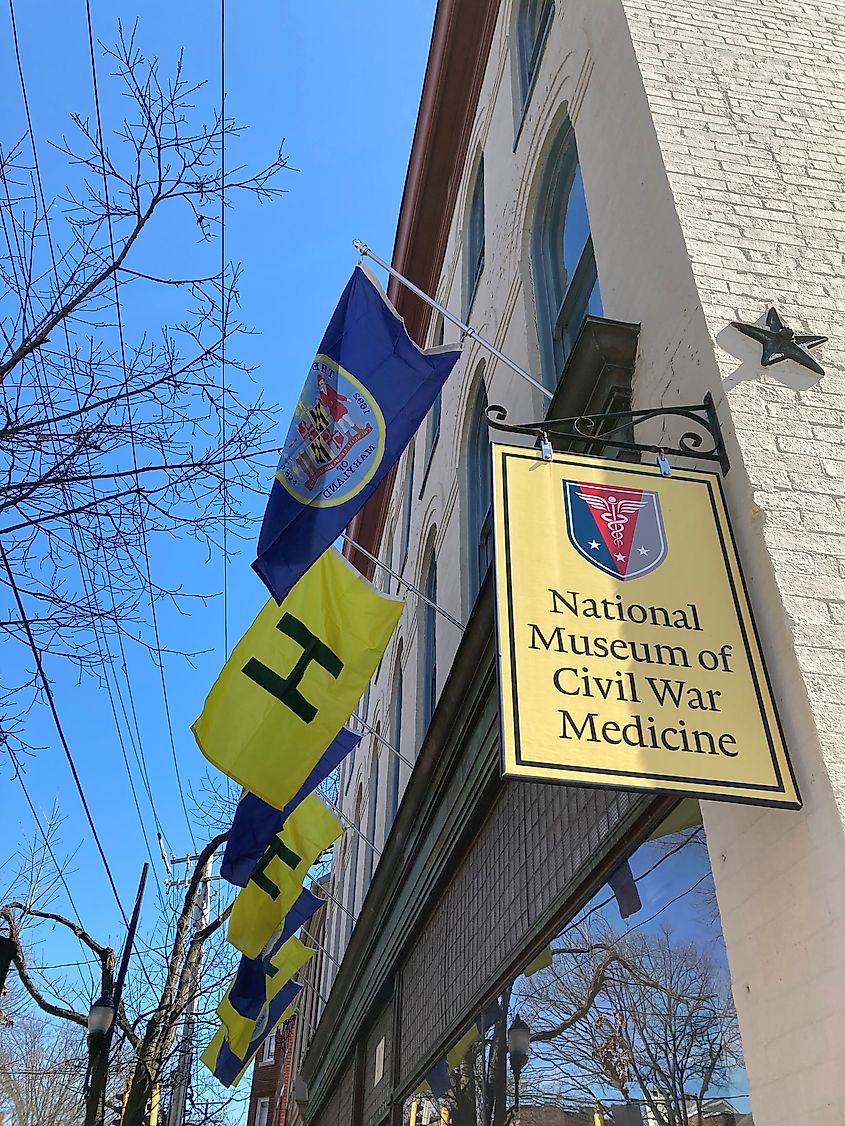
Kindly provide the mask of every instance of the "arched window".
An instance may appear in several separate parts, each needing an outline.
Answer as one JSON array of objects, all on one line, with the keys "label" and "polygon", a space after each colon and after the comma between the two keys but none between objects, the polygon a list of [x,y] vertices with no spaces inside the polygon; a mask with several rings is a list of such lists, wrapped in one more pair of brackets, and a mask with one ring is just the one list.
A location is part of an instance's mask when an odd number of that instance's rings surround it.
[{"label": "arched window", "polygon": [[544,379],[550,389],[556,387],[578,334],[588,313],[599,316],[602,312],[595,260],[583,184],[573,130],[567,118],[553,147],[543,178],[534,221],[532,247],[537,315]]},{"label": "arched window", "polygon": [[468,547],[468,564],[470,603],[474,603],[479,590],[492,562],[492,471],[486,411],[487,397],[482,374],[484,365],[479,365],[479,372],[476,376],[478,387],[473,404],[469,426],[467,448]]},{"label": "arched window", "polygon": [[[401,751],[403,677],[401,665],[401,647],[395,662],[390,705],[390,745],[396,751]],[[388,823],[392,822],[398,809],[400,784],[400,770],[401,762],[397,754],[389,752],[391,761],[389,774],[390,778],[389,791]]]},{"label": "arched window", "polygon": [[554,0],[521,0],[518,6],[516,25],[517,60],[519,75],[520,105],[523,110],[528,101],[554,11]]},{"label": "arched window", "polygon": [[[442,390],[436,397],[429,413],[426,436],[426,468],[428,465],[439,436],[442,408]],[[437,321],[433,337],[433,346],[438,347],[444,344],[444,319],[442,314],[437,314]]]},{"label": "arched window", "polygon": [[[429,727],[437,699],[436,629],[437,613],[433,606],[428,603],[423,603],[422,624],[422,730],[423,736]],[[437,566],[434,548],[432,542],[425,570],[422,591],[430,603],[437,603]]]},{"label": "arched window", "polygon": [[410,539],[411,519],[413,502],[414,472],[414,448],[411,444],[406,459],[406,467],[404,483],[404,494],[402,518],[402,538],[399,571],[403,571],[408,555]]},{"label": "arched window", "polygon": [[482,156],[477,168],[467,217],[466,236],[466,313],[470,311],[484,265],[485,253],[484,164]]},{"label": "arched window", "polygon": [[[360,839],[357,833],[351,832],[350,857],[347,890],[347,909],[352,917],[347,916],[349,935],[354,925],[353,919],[357,918],[358,884],[359,847]],[[354,807],[353,824],[360,825],[363,812],[363,793],[359,784]]]},{"label": "arched window", "polygon": [[[382,562],[388,567],[393,569],[394,537],[392,529],[388,536],[384,550],[381,556]],[[381,588],[383,592],[389,594],[391,590],[392,578],[388,570],[381,569],[380,582]]]},{"label": "arched window", "polygon": [[373,744],[370,765],[368,788],[368,815],[366,829],[361,828],[366,834],[369,842],[367,846],[367,885],[371,881],[375,863],[375,847],[379,791],[379,772],[380,762],[379,743],[377,739],[373,739]]}]

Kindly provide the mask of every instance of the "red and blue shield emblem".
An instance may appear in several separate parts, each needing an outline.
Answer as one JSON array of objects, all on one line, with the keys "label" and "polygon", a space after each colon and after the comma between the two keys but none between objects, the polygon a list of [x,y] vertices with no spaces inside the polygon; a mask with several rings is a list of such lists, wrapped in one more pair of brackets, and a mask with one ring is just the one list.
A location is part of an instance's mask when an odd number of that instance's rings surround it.
[{"label": "red and blue shield emblem", "polygon": [[667,548],[658,494],[653,491],[564,480],[564,499],[568,536],[574,548],[595,567],[622,581],[633,579],[654,571],[666,558]]}]

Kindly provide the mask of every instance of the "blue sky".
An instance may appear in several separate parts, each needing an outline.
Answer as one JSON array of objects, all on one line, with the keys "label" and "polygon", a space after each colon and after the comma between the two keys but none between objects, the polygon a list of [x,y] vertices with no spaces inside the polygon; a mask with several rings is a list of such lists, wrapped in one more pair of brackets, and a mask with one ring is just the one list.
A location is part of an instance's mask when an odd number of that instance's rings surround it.
[{"label": "blue sky", "polygon": [[[229,1],[227,8],[227,110],[249,129],[237,146],[231,145],[229,160],[255,164],[272,157],[282,140],[293,170],[281,174],[287,194],[273,205],[237,204],[227,216],[228,256],[244,265],[241,293],[244,318],[258,330],[239,354],[257,367],[256,379],[269,398],[284,407],[278,443],[326,322],[356,260],[350,241],[359,236],[385,256],[390,254],[424,72],[435,0],[404,0],[399,4],[327,0],[319,5]],[[49,665],[61,717],[124,903],[130,906],[146,851],[129,788],[108,699],[101,687],[55,664]],[[18,3],[16,11],[22,58],[48,199],[61,194],[67,174],[62,159],[48,145],[70,129],[70,110],[93,116],[84,0],[46,6]],[[100,940],[120,944],[124,932],[65,761],[45,712],[30,715],[29,737],[43,747],[26,764],[27,785],[38,809],[45,813],[56,801],[63,816],[62,846],[75,854],[68,879],[82,918]],[[96,37],[113,42],[119,17],[126,25],[139,18],[138,43],[167,69],[184,46],[187,74],[209,82],[199,101],[216,102],[219,96],[219,7],[198,2],[91,0]],[[223,660],[222,600],[195,604],[188,619],[161,610],[163,643],[203,651],[192,665],[175,656],[164,658],[177,757],[184,782],[198,783],[206,769],[189,729]],[[192,850],[176,784],[157,669],[148,656],[138,649],[128,655],[153,795],[169,844],[177,855]],[[24,135],[25,127],[7,11],[0,18],[0,103],[4,108],[2,139],[6,147]],[[249,568],[249,546],[229,570],[230,648],[249,624],[267,595]],[[176,544],[152,558],[153,575],[180,576],[192,588],[218,593],[223,585],[220,559],[203,564]],[[34,836],[33,820],[6,762],[1,765],[4,859]],[[162,227],[143,250],[148,262],[172,261],[171,274],[210,253]],[[127,306],[127,335],[158,323],[159,309],[136,300]],[[50,965],[78,957],[78,946],[56,934],[41,947],[41,960]],[[120,110],[106,64],[100,57],[99,74],[104,117],[111,123]],[[145,902],[143,930],[152,926],[160,909],[152,886]],[[63,891],[58,891],[54,910],[68,910]],[[139,786],[142,813],[151,825],[149,806]]]}]

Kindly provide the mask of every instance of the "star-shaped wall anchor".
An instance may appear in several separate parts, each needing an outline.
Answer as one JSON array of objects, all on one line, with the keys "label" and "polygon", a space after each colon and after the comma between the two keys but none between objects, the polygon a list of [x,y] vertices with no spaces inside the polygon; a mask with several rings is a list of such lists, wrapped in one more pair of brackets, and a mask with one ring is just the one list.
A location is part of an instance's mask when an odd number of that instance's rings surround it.
[{"label": "star-shaped wall anchor", "polygon": [[763,347],[761,365],[768,366],[789,359],[805,367],[821,376],[825,374],[824,370],[809,353],[806,349],[816,347],[826,342],[829,338],[819,335],[797,335],[794,330],[783,323],[776,309],[772,306],[766,316],[766,327],[740,322],[732,322],[732,326],[745,335],[760,342]]}]

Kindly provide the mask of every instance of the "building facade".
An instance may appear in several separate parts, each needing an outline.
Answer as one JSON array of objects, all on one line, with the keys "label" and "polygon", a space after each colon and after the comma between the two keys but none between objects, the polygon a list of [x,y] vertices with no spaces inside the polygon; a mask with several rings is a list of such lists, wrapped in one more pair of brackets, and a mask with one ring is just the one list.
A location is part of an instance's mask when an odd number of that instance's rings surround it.
[{"label": "building facade", "polygon": [[[543,1106],[605,1122],[703,1123],[718,1102],[759,1126],[845,1121],[845,826],[843,530],[845,278],[842,235],[845,81],[845,4],[840,0],[784,0],[776,12],[757,0],[440,0],[394,251],[393,265],[555,392],[550,406],[539,392],[471,340],[426,424],[349,534],[429,599],[408,595],[406,611],[361,708],[373,730],[341,775],[341,802],[361,834],[346,833],[335,860],[317,1008],[301,1073],[303,1114],[309,1124],[414,1125],[423,1114],[494,1126],[515,1116],[504,1036],[517,1011],[531,1014],[532,1054],[523,1076],[535,1117]],[[493,606],[488,404],[502,404],[515,421],[701,402],[708,392],[715,401],[732,465],[723,485],[773,687],[805,805],[794,811],[500,780]],[[759,344],[738,333],[732,321],[760,323],[773,305],[796,332],[825,334],[824,377],[790,361],[763,368]],[[456,341],[460,332],[395,282],[389,292],[415,339],[424,344]],[[633,1020],[644,1004],[665,1029],[689,1036],[684,1062],[648,1051],[658,1034]],[[353,562],[394,594],[399,582],[351,551]],[[473,1041],[472,1026],[494,1008],[499,1015]],[[524,972],[551,945],[551,965]],[[684,994],[684,1013],[662,1005]],[[602,453],[601,436],[581,449]]]}]

